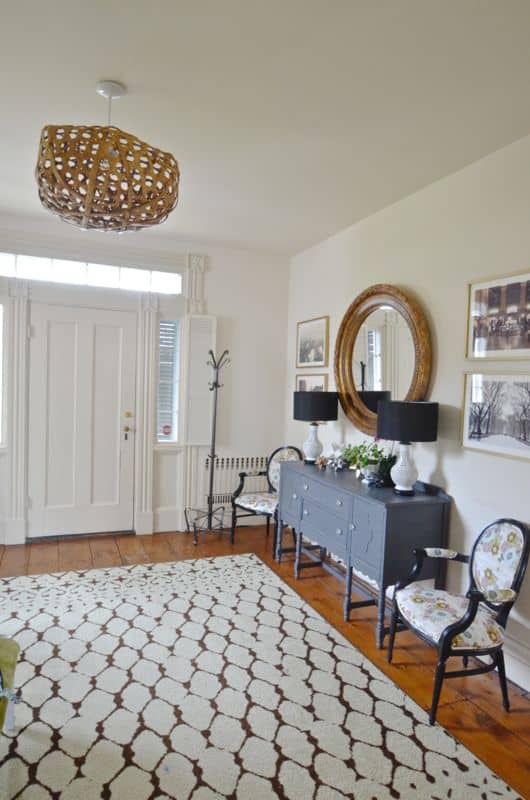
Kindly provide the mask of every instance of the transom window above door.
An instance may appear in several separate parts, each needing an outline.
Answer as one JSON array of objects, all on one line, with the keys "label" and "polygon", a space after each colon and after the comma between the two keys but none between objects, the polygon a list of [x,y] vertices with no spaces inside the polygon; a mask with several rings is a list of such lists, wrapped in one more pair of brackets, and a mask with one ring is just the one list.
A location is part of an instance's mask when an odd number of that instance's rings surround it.
[{"label": "transom window above door", "polygon": [[182,291],[182,276],[177,273],[101,264],[0,252],[0,276],[23,279],[66,284],[173,295],[180,295]]}]

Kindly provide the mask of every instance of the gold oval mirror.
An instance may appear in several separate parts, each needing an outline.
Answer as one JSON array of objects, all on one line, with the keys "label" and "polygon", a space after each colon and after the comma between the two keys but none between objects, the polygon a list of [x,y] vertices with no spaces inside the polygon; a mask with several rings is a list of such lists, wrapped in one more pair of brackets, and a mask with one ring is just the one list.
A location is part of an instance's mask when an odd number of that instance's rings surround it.
[{"label": "gold oval mirror", "polygon": [[336,385],[343,410],[355,427],[367,434],[375,435],[377,422],[376,408],[378,399],[409,400],[413,401],[424,400],[429,383],[432,357],[430,334],[426,318],[418,304],[396,287],[385,284],[377,284],[366,289],[350,305],[341,323],[336,340],[334,365]]}]

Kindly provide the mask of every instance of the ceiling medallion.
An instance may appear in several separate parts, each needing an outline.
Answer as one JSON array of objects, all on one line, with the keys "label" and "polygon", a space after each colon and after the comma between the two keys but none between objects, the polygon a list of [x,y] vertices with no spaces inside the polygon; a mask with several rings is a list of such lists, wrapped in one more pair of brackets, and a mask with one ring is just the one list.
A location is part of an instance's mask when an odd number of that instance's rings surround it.
[{"label": "ceiling medallion", "polygon": [[65,221],[81,228],[115,232],[134,231],[164,222],[177,203],[178,197],[179,171],[178,163],[172,155],[143,142],[136,137],[110,125],[111,100],[125,95],[125,87],[114,81],[103,81],[97,84],[97,92],[107,98],[109,105],[107,126],[63,125],[47,125],[42,129],[36,173],[40,201],[45,208]]}]

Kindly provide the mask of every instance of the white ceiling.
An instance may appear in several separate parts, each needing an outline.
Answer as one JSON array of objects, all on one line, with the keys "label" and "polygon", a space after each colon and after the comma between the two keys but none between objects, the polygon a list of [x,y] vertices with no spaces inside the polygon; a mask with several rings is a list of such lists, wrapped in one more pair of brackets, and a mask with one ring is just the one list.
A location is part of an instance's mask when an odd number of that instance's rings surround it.
[{"label": "white ceiling", "polygon": [[2,123],[0,127],[0,213],[42,215],[33,175],[40,130],[45,123],[100,123],[106,120],[105,102],[93,91],[97,79],[112,78],[126,82],[130,94],[114,105],[113,123],[176,155],[182,172],[179,204],[159,235],[187,241],[216,242],[292,254],[530,132],[530,2],[526,0],[155,0],[18,0],[2,3],[0,67]]}]

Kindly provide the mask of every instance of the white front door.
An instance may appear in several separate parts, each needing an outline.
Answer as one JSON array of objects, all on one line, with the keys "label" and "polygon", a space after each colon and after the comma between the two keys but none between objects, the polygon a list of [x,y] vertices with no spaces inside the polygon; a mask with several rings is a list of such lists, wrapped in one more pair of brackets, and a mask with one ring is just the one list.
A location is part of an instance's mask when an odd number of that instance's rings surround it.
[{"label": "white front door", "polygon": [[[136,316],[134,312],[58,306],[33,303],[31,309],[29,432],[29,492],[28,537],[132,530],[133,526],[135,369],[136,359]],[[123,430],[127,426],[132,429],[127,433]]]}]

